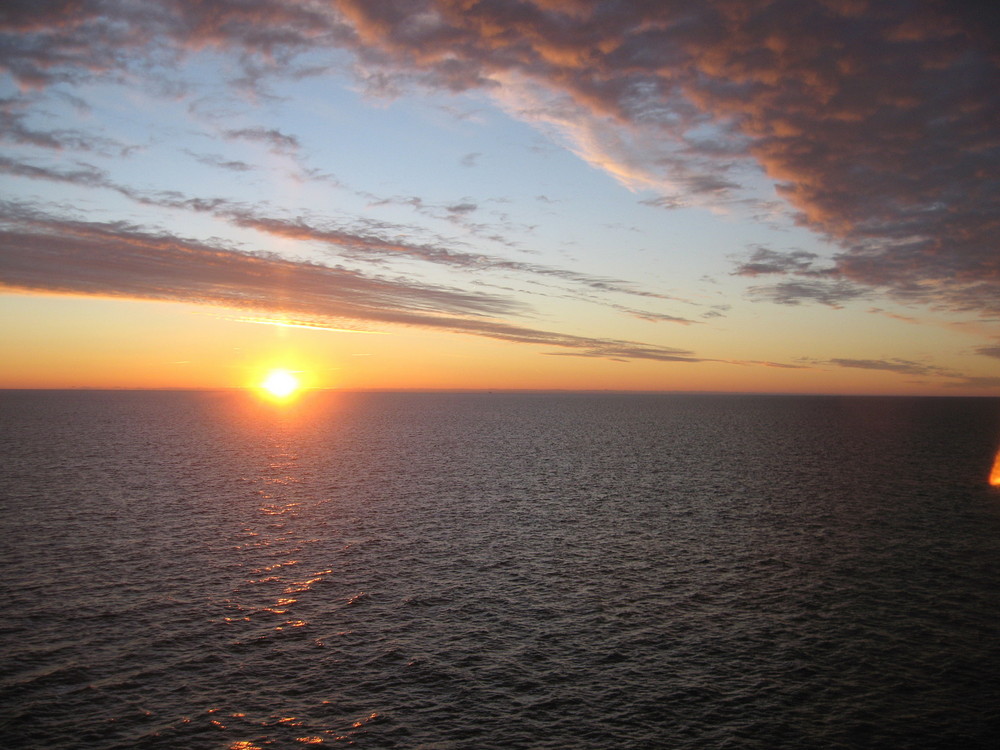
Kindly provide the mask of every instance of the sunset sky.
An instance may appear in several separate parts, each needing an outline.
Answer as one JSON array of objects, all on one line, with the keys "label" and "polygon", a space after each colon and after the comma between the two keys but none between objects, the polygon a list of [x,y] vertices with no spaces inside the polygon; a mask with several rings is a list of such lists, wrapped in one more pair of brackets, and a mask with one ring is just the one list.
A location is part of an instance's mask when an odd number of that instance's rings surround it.
[{"label": "sunset sky", "polygon": [[1000,23],[981,3],[842,0],[804,1],[377,0],[186,2],[182,0],[7,1],[0,10],[0,388],[178,388],[245,386],[276,366],[292,370],[309,386],[339,388],[576,389],[1000,395]]}]

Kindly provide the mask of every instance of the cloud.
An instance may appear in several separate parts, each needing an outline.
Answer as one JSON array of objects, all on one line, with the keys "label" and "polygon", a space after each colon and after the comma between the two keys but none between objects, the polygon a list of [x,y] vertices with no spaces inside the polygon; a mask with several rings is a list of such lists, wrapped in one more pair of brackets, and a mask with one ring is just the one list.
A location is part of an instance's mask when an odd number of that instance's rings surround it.
[{"label": "cloud", "polygon": [[264,144],[274,153],[283,155],[294,154],[301,148],[300,140],[296,136],[284,133],[277,129],[270,128],[255,127],[253,128],[232,129],[224,131],[224,135],[228,138],[245,140]]},{"label": "cloud", "polygon": [[809,365],[805,365],[775,362],[771,361],[749,360],[734,360],[729,363],[734,364],[752,366],[758,366],[781,369],[814,369]]},{"label": "cloud", "polygon": [[976,354],[989,357],[1000,359],[1000,345],[993,346],[986,346],[980,347],[975,350]]},{"label": "cloud", "polygon": [[[27,124],[29,105],[34,103],[31,97],[0,98],[0,139],[12,143],[60,151],[64,149],[100,153],[104,155],[123,156],[131,149],[112,139],[92,134],[79,129],[40,130]],[[68,99],[76,107],[82,106],[77,98],[63,93],[60,98]]]},{"label": "cloud", "polygon": [[842,280],[814,280],[812,281],[784,281],[771,285],[758,285],[750,287],[749,292],[753,298],[785,305],[798,305],[804,302],[816,302],[836,309],[851,301],[868,297],[871,292],[862,286]]},{"label": "cloud", "polygon": [[614,308],[636,318],[650,322],[665,322],[674,323],[687,326],[693,324],[697,325],[699,321],[694,321],[687,318],[661,313],[635,309],[619,305],[613,305]]},{"label": "cloud", "polygon": [[753,277],[762,275],[791,273],[807,275],[816,275],[823,272],[816,272],[811,265],[818,258],[817,254],[799,250],[783,253],[757,246],[748,260],[738,265],[734,274]]},{"label": "cloud", "polygon": [[[370,65],[426,72],[443,87],[478,86],[491,81],[521,117],[551,124],[567,135],[579,155],[631,186],[663,190],[657,204],[670,207],[733,194],[746,159],[754,159],[798,212],[798,221],[841,245],[832,268],[846,284],[873,287],[909,302],[994,315],[1000,308],[1000,257],[995,242],[1000,221],[1000,137],[1000,61],[996,15],[973,15],[964,3],[899,3],[774,1],[681,3],[517,2],[466,3],[446,0],[401,6],[346,0],[338,4],[357,34],[356,48],[372,52]],[[663,189],[672,180],[678,190]]]},{"label": "cloud", "polygon": [[[764,295],[786,304],[815,300],[829,305],[865,295],[865,287],[910,303],[986,315],[1000,314],[1000,184],[1000,53],[997,14],[974,12],[971,4],[920,0],[885,4],[867,0],[647,1],[547,0],[416,0],[407,3],[358,0],[205,3],[66,0],[62,2],[7,3],[0,19],[0,64],[27,89],[96,76],[125,76],[205,50],[234,53],[252,80],[282,73],[296,76],[295,55],[350,51],[358,77],[383,94],[419,84],[456,92],[476,88],[488,91],[512,113],[560,136],[579,156],[632,188],[656,191],[653,204],[751,206],[745,189],[761,171],[775,184],[801,224],[834,241],[841,250],[831,261],[828,284],[780,283]],[[278,151],[296,146],[261,132],[255,135]]]},{"label": "cloud", "polygon": [[[570,270],[454,249],[443,244],[407,242],[388,236],[389,227],[381,231],[340,224],[326,219],[309,219],[303,216],[281,217],[264,214],[257,209],[224,199],[191,197],[172,191],[141,191],[115,182],[102,170],[87,164],[68,169],[41,166],[0,156],[0,173],[111,190],[145,205],[207,213],[241,228],[251,229],[278,238],[317,243],[331,247],[340,255],[357,259],[411,259],[469,271],[502,271],[551,278],[581,286],[593,292],[630,295],[658,299],[668,299],[663,295],[645,290],[618,279],[590,275]],[[449,212],[462,214],[476,210],[472,203],[461,203],[445,208]],[[410,200],[422,207],[422,200],[415,197]]]},{"label": "cloud", "polygon": [[690,351],[618,340],[584,337],[517,326],[498,318],[526,313],[522,305],[502,297],[425,284],[379,278],[338,267],[284,259],[272,254],[239,252],[215,243],[186,238],[161,230],[150,230],[125,222],[92,222],[60,217],[17,203],[0,201],[0,287],[10,290],[184,302],[317,318],[427,327],[521,343],[559,347],[577,356],[650,359],[674,362],[700,361]]},{"label": "cloud", "polygon": [[915,361],[897,358],[879,360],[863,359],[834,358],[826,361],[827,364],[848,368],[882,371],[905,375],[948,379],[943,385],[949,388],[991,389],[1000,385],[1000,377],[992,376],[969,376],[953,370]]},{"label": "cloud", "polygon": [[153,0],[141,3],[117,0],[11,0],[0,9],[0,68],[12,74],[24,88],[36,88],[62,82],[74,84],[97,75],[116,77],[148,71],[150,62],[170,67],[185,54],[207,49],[239,52],[246,73],[259,76],[270,70],[288,69],[293,53],[349,43],[352,32],[332,14],[313,2],[251,0],[247,2],[191,3],[180,0]]},{"label": "cloud", "polygon": [[0,172],[11,175],[33,179],[41,179],[89,187],[113,187],[105,172],[91,165],[79,163],[75,169],[55,169],[13,159],[0,155]]},{"label": "cloud", "polygon": [[215,167],[237,172],[244,172],[251,171],[255,168],[246,162],[239,160],[229,160],[214,154],[200,154],[188,151],[187,153],[198,162],[211,167]]},{"label": "cloud", "polygon": [[1000,386],[1000,377],[994,376],[964,376],[959,379],[951,383],[945,383],[946,387],[963,388],[974,388],[993,389]]},{"label": "cloud", "polygon": [[860,369],[885,371],[909,375],[942,375],[952,377],[957,376],[954,372],[930,365],[903,359],[896,359],[880,360],[835,358],[828,360],[828,363],[841,367]]}]

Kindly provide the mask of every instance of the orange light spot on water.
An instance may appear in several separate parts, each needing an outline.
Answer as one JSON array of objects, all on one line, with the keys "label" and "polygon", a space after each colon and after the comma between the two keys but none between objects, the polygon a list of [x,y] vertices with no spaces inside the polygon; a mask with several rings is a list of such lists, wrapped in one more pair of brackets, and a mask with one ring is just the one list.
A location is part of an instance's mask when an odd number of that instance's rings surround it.
[{"label": "orange light spot on water", "polygon": [[1000,486],[1000,450],[998,450],[993,464],[990,476],[989,481],[992,486]]}]

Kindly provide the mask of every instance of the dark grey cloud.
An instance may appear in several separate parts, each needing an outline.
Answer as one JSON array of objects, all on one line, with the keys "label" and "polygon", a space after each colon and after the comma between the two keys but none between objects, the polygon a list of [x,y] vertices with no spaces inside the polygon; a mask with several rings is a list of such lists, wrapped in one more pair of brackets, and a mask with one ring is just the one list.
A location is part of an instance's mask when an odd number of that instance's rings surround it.
[{"label": "dark grey cloud", "polygon": [[750,287],[749,291],[752,298],[787,305],[798,305],[804,302],[813,302],[823,304],[830,307],[839,308],[851,301],[865,298],[870,295],[870,290],[863,286],[843,280],[789,280],[770,285],[758,285]]},{"label": "dark grey cloud", "polygon": [[735,274],[752,277],[763,275],[791,273],[805,275],[812,275],[829,274],[831,271],[819,271],[813,268],[813,264],[819,256],[815,253],[798,250],[786,252],[781,252],[758,246],[753,251],[748,259],[737,266]]}]

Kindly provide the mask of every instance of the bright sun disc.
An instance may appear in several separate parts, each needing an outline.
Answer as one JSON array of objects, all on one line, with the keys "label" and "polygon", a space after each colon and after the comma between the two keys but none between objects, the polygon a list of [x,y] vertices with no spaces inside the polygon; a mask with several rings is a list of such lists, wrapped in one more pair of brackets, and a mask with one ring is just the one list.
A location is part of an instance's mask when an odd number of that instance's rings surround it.
[{"label": "bright sun disc", "polygon": [[277,398],[286,398],[290,396],[298,390],[300,385],[298,379],[290,372],[286,370],[275,370],[270,372],[261,384],[261,387],[269,394]]}]

